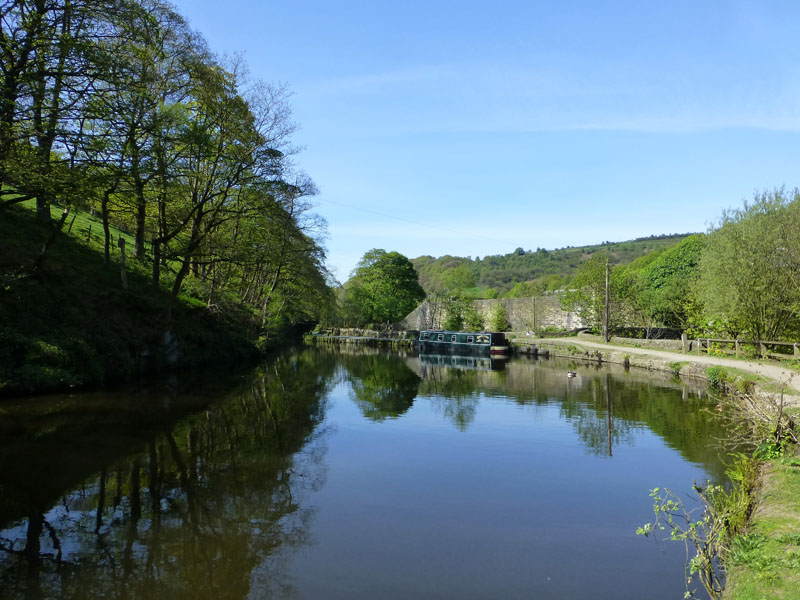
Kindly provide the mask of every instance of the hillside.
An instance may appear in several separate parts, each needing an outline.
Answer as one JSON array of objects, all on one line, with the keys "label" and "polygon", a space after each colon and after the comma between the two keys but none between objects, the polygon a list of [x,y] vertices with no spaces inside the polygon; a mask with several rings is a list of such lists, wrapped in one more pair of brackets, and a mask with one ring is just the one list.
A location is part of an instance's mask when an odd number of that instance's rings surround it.
[{"label": "hillside", "polygon": [[652,252],[663,250],[676,244],[692,233],[653,236],[620,242],[608,242],[601,244],[548,250],[540,248],[533,251],[520,248],[507,255],[492,255],[474,259],[450,256],[436,258],[429,256],[420,256],[411,261],[418,273],[421,284],[428,294],[455,272],[452,270],[463,265],[462,272],[472,274],[465,283],[472,284],[474,295],[488,297],[510,295],[516,283],[533,282],[535,287],[543,291],[564,288],[580,264],[597,252],[602,251],[608,253],[613,264],[624,265]]},{"label": "hillside", "polygon": [[[236,360],[258,352],[252,321],[244,311],[210,311],[205,303],[182,293],[169,324],[162,319],[168,290],[152,290],[148,268],[132,260],[128,262],[127,276],[128,290],[122,288],[119,253],[116,249],[110,265],[104,265],[99,223],[87,214],[79,214],[70,232],[68,223],[57,237],[40,268],[31,275],[32,267],[51,231],[50,227],[38,223],[29,207],[19,206],[3,211],[0,221],[0,396],[54,391],[89,386],[94,387],[127,379],[141,372],[167,366],[189,366],[211,361]],[[124,234],[113,229],[115,239]]]}]

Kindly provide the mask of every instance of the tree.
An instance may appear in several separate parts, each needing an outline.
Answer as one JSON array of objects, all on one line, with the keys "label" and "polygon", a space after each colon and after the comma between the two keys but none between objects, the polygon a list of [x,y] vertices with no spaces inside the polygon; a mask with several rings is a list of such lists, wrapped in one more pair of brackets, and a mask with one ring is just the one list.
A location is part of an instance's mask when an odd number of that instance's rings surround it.
[{"label": "tree", "polygon": [[361,323],[382,323],[399,321],[415,308],[426,295],[419,283],[417,274],[409,260],[397,252],[387,252],[382,249],[372,249],[366,253],[358,264],[350,280],[345,285],[349,302],[358,316]]},{"label": "tree", "polygon": [[699,234],[688,237],[674,246],[663,251],[641,269],[638,277],[639,287],[639,303],[656,321],[665,326],[685,330],[690,326],[694,313],[696,284],[699,273],[699,265],[705,244],[705,236]]},{"label": "tree", "polygon": [[[561,306],[566,310],[578,312],[585,323],[592,329],[599,331],[603,327],[605,311],[605,283],[606,265],[609,261],[608,255],[603,252],[598,252],[582,264],[577,270],[571,284],[573,288],[560,297]],[[619,291],[612,286],[611,293],[612,301],[619,297]],[[612,316],[619,313],[612,310]],[[612,283],[618,279],[611,277]]]},{"label": "tree", "polygon": [[699,294],[712,327],[733,336],[745,334],[757,340],[779,339],[791,332],[797,333],[800,314],[800,288],[797,284],[797,260],[800,255],[800,241],[796,235],[800,228],[800,191],[779,189],[769,192],[756,193],[752,202],[744,202],[743,208],[725,211],[709,235],[700,263]]},{"label": "tree", "polygon": [[505,305],[501,302],[499,302],[493,306],[488,321],[488,330],[500,332],[507,331],[510,326],[508,319],[507,311]]}]

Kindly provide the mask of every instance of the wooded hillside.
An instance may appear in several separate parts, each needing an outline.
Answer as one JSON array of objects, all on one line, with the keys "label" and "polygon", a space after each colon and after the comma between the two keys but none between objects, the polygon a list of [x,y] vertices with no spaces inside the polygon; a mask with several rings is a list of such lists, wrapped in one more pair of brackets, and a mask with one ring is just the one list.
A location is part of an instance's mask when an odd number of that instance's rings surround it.
[{"label": "wooded hillside", "polygon": [[[626,265],[647,254],[673,246],[691,233],[654,236],[621,242],[606,242],[602,244],[547,250],[540,247],[533,251],[520,248],[509,254],[470,258],[447,256],[440,257],[422,256],[411,260],[419,275],[420,283],[428,294],[455,287],[464,291],[469,290],[474,297],[522,297],[536,295],[545,291],[565,288],[577,269],[599,251],[607,254],[614,265]],[[461,282],[454,287],[452,279],[460,276]]]}]

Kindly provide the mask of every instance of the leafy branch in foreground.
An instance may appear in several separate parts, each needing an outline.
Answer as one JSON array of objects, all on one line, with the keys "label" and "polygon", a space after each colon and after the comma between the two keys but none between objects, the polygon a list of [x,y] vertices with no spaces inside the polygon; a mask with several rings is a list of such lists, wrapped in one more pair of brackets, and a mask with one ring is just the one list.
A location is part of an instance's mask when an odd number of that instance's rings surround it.
[{"label": "leafy branch in foreground", "polygon": [[[681,498],[670,489],[654,488],[650,494],[654,501],[654,521],[637,528],[637,534],[647,536],[661,532],[668,532],[667,540],[683,542],[687,553],[686,578],[686,598],[695,597],[695,590],[691,587],[696,577],[713,600],[721,598],[725,586],[724,563],[732,538],[742,532],[754,507],[752,492],[756,486],[759,472],[758,461],[742,453],[733,455],[733,463],[726,473],[732,482],[730,488],[708,483],[704,488],[694,482],[693,488],[701,502],[700,507],[689,509]],[[693,549],[695,554],[689,558]]]}]

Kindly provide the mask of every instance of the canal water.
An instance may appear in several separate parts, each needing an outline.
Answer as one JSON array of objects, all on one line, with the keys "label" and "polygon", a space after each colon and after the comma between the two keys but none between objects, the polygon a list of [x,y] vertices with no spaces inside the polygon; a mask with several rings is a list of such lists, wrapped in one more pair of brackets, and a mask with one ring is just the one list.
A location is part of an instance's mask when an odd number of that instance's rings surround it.
[{"label": "canal water", "polygon": [[0,403],[0,596],[4,598],[398,598],[545,598],[674,599],[684,597],[684,547],[634,535],[636,527],[652,519],[651,488],[669,487],[691,502],[692,480],[722,480],[724,471],[715,440],[721,436],[702,390],[676,379],[557,360],[462,358],[300,348],[283,353],[250,373],[187,373],[127,391],[12,400]]}]

